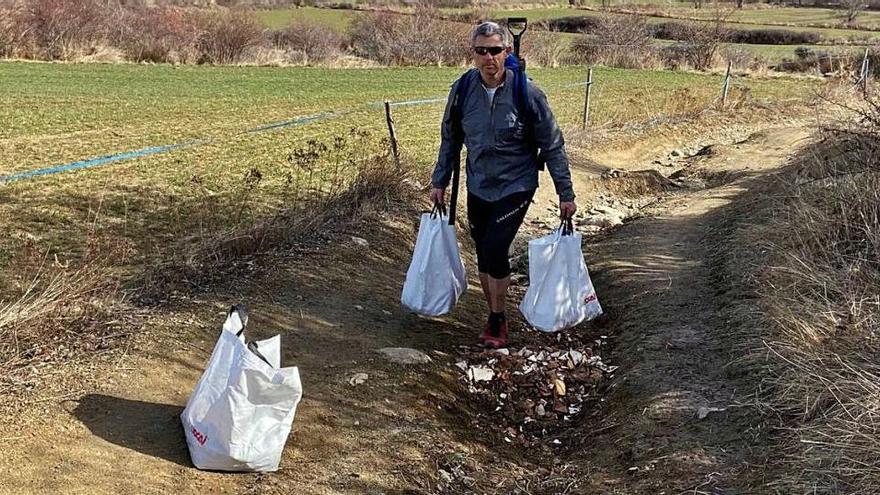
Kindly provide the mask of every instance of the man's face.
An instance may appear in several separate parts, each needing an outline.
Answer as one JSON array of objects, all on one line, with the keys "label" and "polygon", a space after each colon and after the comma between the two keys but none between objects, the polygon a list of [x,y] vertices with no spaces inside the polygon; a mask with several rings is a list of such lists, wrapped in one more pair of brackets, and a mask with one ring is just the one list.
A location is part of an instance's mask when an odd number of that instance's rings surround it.
[{"label": "man's face", "polygon": [[491,36],[477,36],[473,43],[472,52],[475,67],[480,71],[484,78],[488,80],[497,78],[499,73],[503,71],[505,60],[511,50],[511,47],[504,48],[501,36],[496,34]]}]

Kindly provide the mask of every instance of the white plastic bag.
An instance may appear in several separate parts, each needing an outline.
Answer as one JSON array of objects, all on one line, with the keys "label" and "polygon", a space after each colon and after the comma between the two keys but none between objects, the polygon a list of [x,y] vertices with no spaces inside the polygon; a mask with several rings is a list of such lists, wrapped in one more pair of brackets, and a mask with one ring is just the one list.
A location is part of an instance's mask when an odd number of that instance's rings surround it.
[{"label": "white plastic bag", "polygon": [[449,312],[467,287],[465,268],[461,258],[454,225],[449,225],[447,216],[436,210],[431,213],[426,213],[421,216],[419,231],[412,260],[408,270],[401,297],[401,303],[410,310],[425,316],[437,316]]},{"label": "white plastic bag", "polygon": [[246,310],[240,306],[233,306],[229,313],[206,369],[197,384],[181,416],[192,463],[199,469],[230,471],[274,471],[278,469],[283,449],[288,437],[302,390],[299,373],[296,367],[280,368],[280,336],[245,344],[244,334],[247,318]]},{"label": "white plastic bag", "polygon": [[532,327],[547,332],[554,332],[575,326],[583,321],[592,319],[600,315],[602,311],[587,269],[581,249],[581,235],[575,232],[569,220],[552,234],[529,241],[528,253],[530,284],[519,309]]}]

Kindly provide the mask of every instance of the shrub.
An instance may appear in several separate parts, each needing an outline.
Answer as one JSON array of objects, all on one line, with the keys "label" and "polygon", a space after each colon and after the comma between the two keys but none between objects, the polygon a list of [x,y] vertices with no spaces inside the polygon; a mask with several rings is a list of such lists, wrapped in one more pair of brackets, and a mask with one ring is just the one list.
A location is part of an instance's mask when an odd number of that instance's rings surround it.
[{"label": "shrub", "polygon": [[721,44],[727,37],[727,30],[721,17],[712,22],[699,23],[695,22],[678,24],[675,28],[674,36],[683,42],[676,48],[679,54],[685,58],[690,66],[698,70],[706,70],[714,66]]},{"label": "shrub", "polygon": [[294,21],[283,30],[274,32],[272,36],[274,46],[289,51],[298,51],[304,55],[304,63],[323,61],[337,57],[340,53],[342,44],[342,37],[331,28],[316,24],[302,21]]},{"label": "shrub", "polygon": [[593,16],[576,16],[574,17],[565,17],[538,21],[536,24],[549,30],[554,31],[573,33],[593,33],[600,22],[600,18]]},{"label": "shrub", "polygon": [[732,43],[757,44],[780,45],[807,44],[816,44],[821,40],[821,36],[817,32],[801,31],[794,31],[778,29],[760,29],[756,30],[730,30],[726,40]]},{"label": "shrub", "polygon": [[211,11],[198,14],[196,18],[201,32],[198,42],[199,63],[226,64],[238,62],[246,49],[256,46],[263,42],[263,28],[258,19],[251,13],[235,11]]},{"label": "shrub", "polygon": [[731,63],[733,67],[741,69],[759,70],[760,69],[766,69],[768,64],[766,59],[760,56],[742,49],[734,48],[726,48],[722,50],[721,55],[724,60]]},{"label": "shrub", "polygon": [[557,33],[545,31],[535,31],[523,40],[523,51],[527,56],[527,62],[546,67],[556,67],[559,65],[570,48],[570,42]]},{"label": "shrub", "polygon": [[609,16],[600,17],[594,31],[594,36],[585,35],[576,41],[572,47],[577,59],[585,63],[605,65],[626,68],[642,68],[655,66],[658,62],[650,31],[643,17],[635,16]]},{"label": "shrub", "polygon": [[469,28],[458,24],[436,20],[439,16],[436,9],[420,7],[413,16],[400,15],[387,12],[378,12],[362,15],[353,21],[348,32],[352,49],[356,55],[389,65],[441,65],[446,64],[457,65],[466,60],[468,44],[467,35]]},{"label": "shrub", "polygon": [[127,59],[137,62],[147,61],[159,63],[163,62],[176,63],[194,63],[198,61],[198,48],[200,37],[200,31],[195,16],[182,9],[173,7],[159,7],[157,8],[123,10],[119,22],[111,35],[112,42],[123,50]]},{"label": "shrub", "polygon": [[789,72],[816,72],[820,74],[825,74],[835,72],[841,64],[847,65],[849,61],[847,57],[835,57],[824,51],[819,51],[806,47],[799,47],[795,50],[796,60],[785,59],[777,66],[777,70]]},{"label": "shrub", "polygon": [[33,52],[30,56],[53,60],[69,60],[77,55],[90,51],[91,47],[101,43],[104,36],[103,25],[101,21],[104,13],[101,6],[93,0],[30,0],[22,5],[20,15],[17,20],[20,24],[19,28],[25,37],[21,41],[30,46]]},{"label": "shrub", "polygon": [[22,8],[20,4],[10,2],[6,3],[0,3],[0,57],[10,57],[19,55],[22,51],[23,42],[25,37],[25,33],[21,26],[20,19],[22,15]]}]

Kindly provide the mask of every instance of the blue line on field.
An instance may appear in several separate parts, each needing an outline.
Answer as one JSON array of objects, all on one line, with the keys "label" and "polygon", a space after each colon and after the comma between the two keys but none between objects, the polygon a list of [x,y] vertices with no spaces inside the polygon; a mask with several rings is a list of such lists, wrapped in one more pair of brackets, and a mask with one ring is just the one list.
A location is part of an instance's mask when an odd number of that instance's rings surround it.
[{"label": "blue line on field", "polygon": [[[151,147],[133,151],[93,158],[56,166],[7,175],[0,175],[0,184],[46,175],[86,168],[102,166],[110,163],[138,158],[177,150],[203,144],[213,140],[209,138],[200,138],[176,144]],[[263,125],[244,131],[248,133],[256,133],[276,129],[298,126],[339,117],[345,113],[322,113]],[[445,102],[447,97],[439,98],[408,100],[393,102],[389,102],[390,106],[423,105]],[[384,102],[380,102],[366,105],[373,108],[384,108]],[[584,85],[584,81],[564,86],[569,87]]]},{"label": "blue line on field", "polygon": [[[408,100],[397,102],[389,102],[389,106],[401,106],[412,105],[431,104],[435,103],[444,102],[447,100],[447,96],[442,98],[424,99],[412,100]],[[372,104],[372,107],[379,108],[384,108],[384,102],[380,102]]]},{"label": "blue line on field", "polygon": [[0,176],[0,183],[5,183],[39,176],[92,167],[99,166],[118,161],[126,160],[167,152],[198,145],[206,141],[205,139],[196,139],[182,143],[145,148],[144,149],[89,159],[61,165],[18,173],[2,176]]},{"label": "blue line on field", "polygon": [[249,133],[261,132],[266,130],[303,125],[313,122],[323,120],[334,117],[336,115],[325,113],[323,113],[294,119],[268,124],[245,131]]}]

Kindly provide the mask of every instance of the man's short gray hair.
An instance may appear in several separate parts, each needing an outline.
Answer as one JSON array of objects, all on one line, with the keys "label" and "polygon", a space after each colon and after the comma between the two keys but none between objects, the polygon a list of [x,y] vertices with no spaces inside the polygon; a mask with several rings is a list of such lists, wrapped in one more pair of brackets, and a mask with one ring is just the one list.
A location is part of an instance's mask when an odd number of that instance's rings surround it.
[{"label": "man's short gray hair", "polygon": [[489,37],[495,35],[500,35],[502,42],[502,46],[506,48],[511,45],[511,36],[508,30],[495,22],[487,21],[475,27],[471,35],[471,45],[473,46],[477,37],[482,36]]}]

